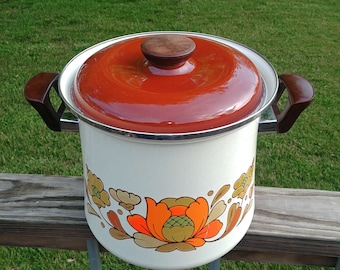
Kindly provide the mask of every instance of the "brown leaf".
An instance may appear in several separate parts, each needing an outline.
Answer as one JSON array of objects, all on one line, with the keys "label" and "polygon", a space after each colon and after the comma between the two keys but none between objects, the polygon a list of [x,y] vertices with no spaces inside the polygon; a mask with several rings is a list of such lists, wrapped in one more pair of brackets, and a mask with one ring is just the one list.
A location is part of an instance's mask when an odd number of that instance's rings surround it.
[{"label": "brown leaf", "polygon": [[230,188],[230,185],[228,184],[223,186],[222,186],[218,192],[216,194],[211,204],[211,207],[221,198],[227,193]]},{"label": "brown leaf", "polygon": [[132,237],[124,232],[118,230],[114,228],[111,228],[109,231],[110,235],[114,238],[118,240],[122,240],[131,238]]},{"label": "brown leaf", "polygon": [[157,248],[156,251],[163,252],[171,252],[175,250],[184,251],[191,251],[196,249],[193,245],[183,242],[179,242],[181,243],[171,243],[163,245]]},{"label": "brown leaf", "polygon": [[221,239],[224,237],[236,226],[237,222],[238,221],[242,211],[242,207],[238,204],[240,203],[234,203],[229,209],[227,222],[227,226],[225,232],[218,238]]},{"label": "brown leaf", "polygon": [[98,217],[101,218],[100,216],[95,210],[88,202],[87,205],[87,209],[88,213],[89,213]]},{"label": "brown leaf", "polygon": [[219,217],[223,214],[226,208],[226,205],[224,201],[219,201],[212,209],[206,222],[206,226],[208,224]]},{"label": "brown leaf", "polygon": [[238,224],[240,224],[244,218],[245,216],[248,212],[252,206],[253,204],[253,199],[249,202],[250,203],[246,205],[244,212],[241,219],[240,220]]},{"label": "brown leaf", "polygon": [[133,235],[135,243],[141,247],[148,248],[156,248],[161,246],[165,244],[167,244],[167,242],[162,241],[151,236],[140,233],[134,233],[134,235]]},{"label": "brown leaf", "polygon": [[107,216],[113,226],[118,230],[124,233],[125,233],[125,231],[121,224],[118,216],[114,211],[110,210],[107,214]]}]

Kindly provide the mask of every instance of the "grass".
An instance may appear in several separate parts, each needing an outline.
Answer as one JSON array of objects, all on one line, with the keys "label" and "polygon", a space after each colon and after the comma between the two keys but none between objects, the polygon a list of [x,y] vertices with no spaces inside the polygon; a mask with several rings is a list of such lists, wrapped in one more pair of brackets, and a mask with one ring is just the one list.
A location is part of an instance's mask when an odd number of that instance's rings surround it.
[{"label": "grass", "polygon": [[[0,97],[1,115],[0,138],[0,173],[25,173],[55,175],[80,175],[82,171],[80,144],[78,134],[52,132],[47,129],[38,115],[23,98],[23,87],[30,77],[41,71],[61,71],[64,65],[78,52],[103,40],[130,33],[157,30],[181,30],[207,33],[226,37],[241,42],[263,54],[274,66],[279,73],[298,73],[309,79],[315,87],[316,95],[313,105],[302,115],[289,133],[282,135],[260,135],[258,139],[257,170],[257,185],[332,190],[340,191],[340,138],[339,134],[340,112],[339,107],[340,101],[339,88],[340,84],[339,45],[340,2],[335,0],[322,1],[314,0],[263,1],[183,0],[120,0],[102,1],[0,0]],[[0,250],[0,269],[85,269],[89,267],[86,253],[81,252],[23,248],[2,248]],[[221,269],[315,269],[307,267],[236,262],[224,262]],[[126,264],[109,254],[102,254],[103,269],[139,269]]]}]

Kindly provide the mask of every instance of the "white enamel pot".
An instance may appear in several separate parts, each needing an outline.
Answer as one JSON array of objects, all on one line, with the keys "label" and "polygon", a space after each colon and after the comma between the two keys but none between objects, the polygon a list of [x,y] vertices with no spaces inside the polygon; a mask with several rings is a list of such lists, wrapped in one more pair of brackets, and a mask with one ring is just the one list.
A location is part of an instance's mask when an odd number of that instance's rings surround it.
[{"label": "white enamel pot", "polygon": [[[273,132],[282,133],[288,131],[300,114],[313,100],[313,89],[309,82],[300,76],[287,74],[278,76],[270,63],[256,52],[239,43],[219,37],[203,34],[184,32],[149,32],[115,38],[98,44],[80,53],[69,62],[60,75],[56,73],[40,73],[30,79],[25,88],[25,97],[41,115],[50,129],[57,131],[80,131],[84,170],[85,204],[86,217],[91,230],[99,242],[109,251],[126,261],[139,266],[155,269],[181,269],[194,267],[208,263],[222,256],[235,247],[246,233],[251,223],[254,212],[254,184],[257,132]],[[261,99],[253,110],[231,122],[209,128],[171,132],[155,130],[139,130],[109,123],[88,114],[75,102],[74,91],[78,87],[83,68],[88,64],[89,59],[106,48],[141,38],[174,34],[195,39],[202,39],[238,51],[253,63],[260,77]],[[49,99],[50,89],[56,89],[61,96],[62,104],[60,108],[53,108]],[[284,90],[287,90],[289,98],[284,110],[280,111],[277,104]],[[66,119],[65,106],[71,111],[76,119]],[[174,124],[169,117],[168,125]],[[214,107],[213,101],[209,106]]]}]

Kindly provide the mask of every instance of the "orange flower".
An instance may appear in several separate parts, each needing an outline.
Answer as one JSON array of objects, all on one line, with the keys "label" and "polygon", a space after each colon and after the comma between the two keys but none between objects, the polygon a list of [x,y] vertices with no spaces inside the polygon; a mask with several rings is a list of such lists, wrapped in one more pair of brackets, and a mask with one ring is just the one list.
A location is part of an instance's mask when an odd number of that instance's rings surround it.
[{"label": "orange flower", "polygon": [[145,218],[140,215],[132,215],[127,218],[130,225],[139,232],[134,234],[135,243],[143,247],[154,248],[159,251],[168,252],[175,250],[188,251],[204,245],[206,239],[211,238],[217,235],[222,227],[222,223],[216,219],[207,221],[209,214],[209,207],[207,201],[202,197],[195,199],[188,197],[182,197],[178,199],[174,198],[168,198],[157,203],[151,198],[146,198],[147,208],[147,213]]}]

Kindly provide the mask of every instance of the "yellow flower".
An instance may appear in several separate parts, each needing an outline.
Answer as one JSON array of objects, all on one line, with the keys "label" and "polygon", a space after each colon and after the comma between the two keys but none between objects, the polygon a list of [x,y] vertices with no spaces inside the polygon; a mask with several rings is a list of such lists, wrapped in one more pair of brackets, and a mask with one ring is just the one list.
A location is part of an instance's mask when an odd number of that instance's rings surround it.
[{"label": "yellow flower", "polygon": [[99,178],[94,174],[87,168],[87,176],[88,180],[86,188],[93,201],[99,208],[107,206],[110,206],[109,195],[104,189],[104,187],[103,183],[100,178]]},{"label": "yellow flower", "polygon": [[243,173],[240,177],[234,184],[234,191],[232,195],[233,198],[237,197],[243,199],[245,196],[251,183],[252,183],[253,177],[254,159],[253,162],[251,166],[249,168],[247,172],[248,173]]},{"label": "yellow flower", "polygon": [[138,196],[132,193],[119,189],[116,190],[110,187],[109,192],[113,199],[117,201],[119,204],[121,206],[128,211],[129,211],[133,210],[135,205],[139,204],[141,202],[141,198]]}]

